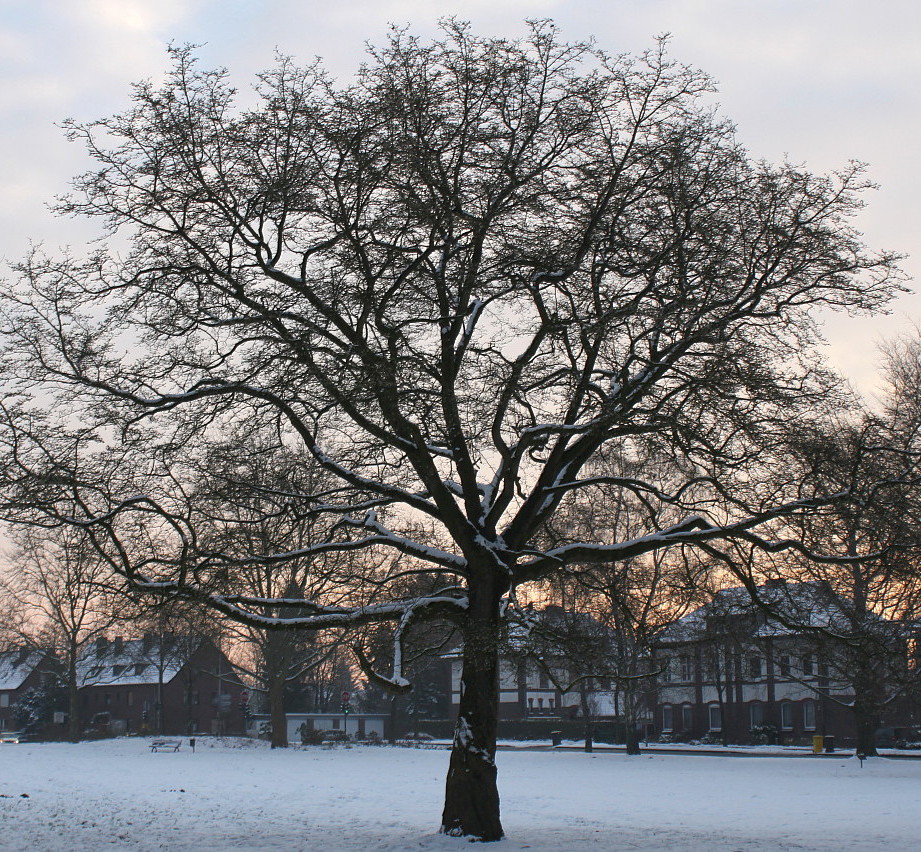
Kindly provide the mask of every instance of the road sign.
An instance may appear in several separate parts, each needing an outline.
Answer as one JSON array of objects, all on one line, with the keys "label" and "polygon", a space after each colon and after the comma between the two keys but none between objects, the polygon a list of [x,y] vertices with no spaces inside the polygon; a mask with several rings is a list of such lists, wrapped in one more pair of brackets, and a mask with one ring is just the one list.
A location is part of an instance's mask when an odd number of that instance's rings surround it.
[{"label": "road sign", "polygon": [[351,696],[349,691],[342,691],[341,696],[341,700],[343,703],[347,703],[350,699]]},{"label": "road sign", "polygon": [[241,704],[247,704],[250,697],[250,693],[246,690],[242,690],[240,694],[240,700],[239,698]]}]

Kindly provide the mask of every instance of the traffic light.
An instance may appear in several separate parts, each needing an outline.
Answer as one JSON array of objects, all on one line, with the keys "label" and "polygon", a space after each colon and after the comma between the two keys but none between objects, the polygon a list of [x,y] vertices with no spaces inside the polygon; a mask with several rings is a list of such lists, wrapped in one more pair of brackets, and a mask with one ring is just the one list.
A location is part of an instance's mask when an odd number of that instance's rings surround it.
[{"label": "traffic light", "polygon": [[343,702],[341,706],[341,711],[344,715],[348,715],[350,712],[350,705],[347,703]]}]

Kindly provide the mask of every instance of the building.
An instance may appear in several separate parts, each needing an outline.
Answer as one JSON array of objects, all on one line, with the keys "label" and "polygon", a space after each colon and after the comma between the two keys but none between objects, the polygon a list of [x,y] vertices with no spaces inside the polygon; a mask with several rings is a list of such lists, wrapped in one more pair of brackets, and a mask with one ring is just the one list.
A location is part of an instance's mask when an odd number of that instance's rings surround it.
[{"label": "building", "polygon": [[[369,739],[383,740],[388,734],[389,714],[358,712],[345,715],[340,712],[315,713],[286,713],[286,719],[288,743],[300,743],[303,739],[300,731],[337,734],[360,740]],[[248,733],[252,736],[258,736],[271,725],[271,717],[267,714],[253,714],[248,723]]]},{"label": "building", "polygon": [[[841,742],[853,741],[855,734],[853,671],[830,636],[843,633],[848,620],[840,601],[820,582],[789,583],[779,580],[758,587],[759,606],[744,587],[721,590],[712,601],[666,627],[657,637],[652,650],[657,676],[655,723],[659,734],[681,740],[708,738],[730,742],[808,742],[813,735],[834,736]],[[889,716],[879,722],[898,728],[912,724],[904,702],[882,701]],[[893,670],[889,658],[905,660],[905,647],[895,641],[879,657],[880,669]]]},{"label": "building", "polygon": [[[618,694],[609,672],[610,666],[607,652],[615,637],[588,615],[566,612],[555,605],[541,610],[529,610],[523,620],[510,625],[500,662],[499,718],[509,720],[547,717],[558,718],[575,718],[587,715],[597,718],[614,718],[618,716]],[[458,648],[444,655],[451,668],[451,711],[455,716],[459,707],[461,689],[462,649]]]},{"label": "building", "polygon": [[177,735],[197,733],[221,734],[243,732],[244,724],[241,696],[246,690],[227,658],[210,640],[194,636],[146,634],[143,638],[127,640],[117,636],[112,642],[101,638],[88,647],[78,661],[82,724],[87,729],[113,734],[150,732]]},{"label": "building", "polygon": [[21,700],[31,693],[40,689],[53,674],[45,670],[42,664],[48,657],[42,652],[25,648],[18,648],[0,654],[0,732],[18,730],[21,726],[17,713],[17,706]]}]

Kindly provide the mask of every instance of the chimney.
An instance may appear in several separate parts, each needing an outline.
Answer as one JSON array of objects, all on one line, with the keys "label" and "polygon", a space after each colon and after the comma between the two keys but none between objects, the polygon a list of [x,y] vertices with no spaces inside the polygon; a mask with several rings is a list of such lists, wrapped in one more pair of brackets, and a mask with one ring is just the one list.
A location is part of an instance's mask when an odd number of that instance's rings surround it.
[{"label": "chimney", "polygon": [[95,652],[97,657],[101,657],[105,655],[107,651],[108,647],[108,641],[106,637],[98,637],[95,641]]},{"label": "chimney", "polygon": [[117,655],[123,654],[124,650],[124,641],[122,636],[116,636],[114,640],[114,645],[113,652]]},{"label": "chimney", "polygon": [[150,653],[154,646],[154,634],[146,631],[143,636],[142,647],[143,654],[146,655]]}]

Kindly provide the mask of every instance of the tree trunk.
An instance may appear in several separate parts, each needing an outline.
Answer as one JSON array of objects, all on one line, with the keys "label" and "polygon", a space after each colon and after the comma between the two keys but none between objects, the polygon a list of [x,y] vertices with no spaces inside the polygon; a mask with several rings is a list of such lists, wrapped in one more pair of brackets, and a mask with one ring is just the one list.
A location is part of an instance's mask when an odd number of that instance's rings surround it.
[{"label": "tree trunk", "polygon": [[858,671],[853,683],[855,696],[853,708],[856,730],[856,752],[868,756],[877,756],[876,739],[876,734],[880,721],[880,715],[878,699],[879,691],[879,685],[877,679],[869,669],[868,664],[860,662],[857,667]]},{"label": "tree trunk", "polygon": [[156,728],[158,736],[163,736],[165,732],[164,705],[163,704],[164,682],[163,684],[164,668],[162,662],[158,670],[156,713]]},{"label": "tree trunk", "polygon": [[625,737],[625,746],[626,754],[631,755],[637,755],[641,754],[640,742],[637,732],[636,698],[631,692],[625,694],[624,707]]},{"label": "tree trunk", "polygon": [[273,673],[270,678],[268,694],[269,698],[271,727],[271,749],[288,747],[287,726],[284,701],[285,678],[283,673]]},{"label": "tree trunk", "polygon": [[593,736],[594,732],[593,715],[588,700],[586,683],[583,680],[580,685],[580,703],[584,720],[584,751],[590,754],[593,750]]},{"label": "tree trunk", "polygon": [[67,667],[68,719],[68,739],[72,742],[79,742],[81,729],[79,686],[76,667],[76,661],[77,651],[72,648]]},{"label": "tree trunk", "polygon": [[464,627],[463,664],[460,701],[447,780],[441,832],[449,835],[468,837],[482,841],[495,841],[503,838],[495,761],[499,692],[499,628],[498,607],[494,601],[478,601],[471,595],[469,620]]},{"label": "tree trunk", "polygon": [[855,706],[856,720],[856,730],[857,734],[856,743],[856,753],[868,756],[877,756],[876,739],[876,732],[878,727],[876,718],[871,714],[863,713],[859,713]]}]

